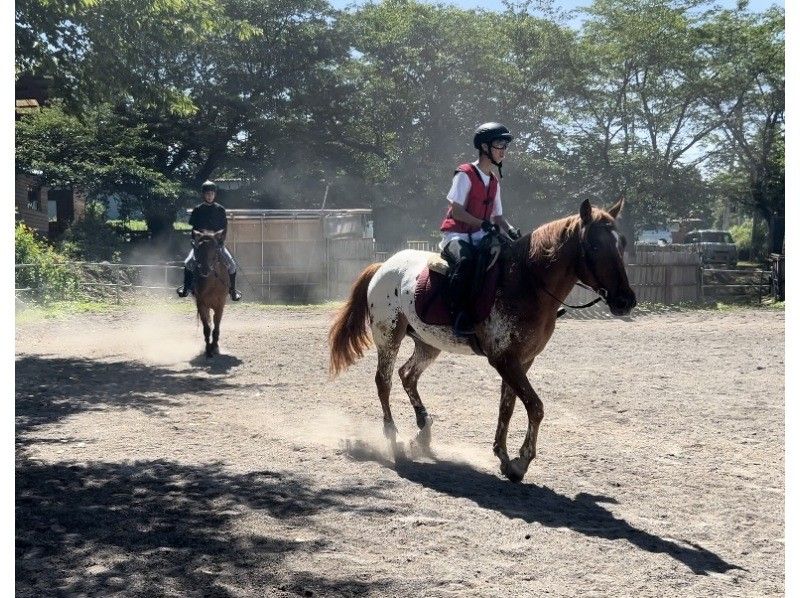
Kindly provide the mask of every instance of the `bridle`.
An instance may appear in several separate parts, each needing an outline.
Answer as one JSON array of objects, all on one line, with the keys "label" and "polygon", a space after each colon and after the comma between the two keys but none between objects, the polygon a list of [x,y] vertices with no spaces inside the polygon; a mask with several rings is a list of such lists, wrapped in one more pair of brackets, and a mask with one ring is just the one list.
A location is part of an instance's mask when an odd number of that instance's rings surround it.
[{"label": "bridle", "polygon": [[199,241],[193,240],[193,244],[196,250],[200,248],[198,246],[209,243],[214,243],[215,247],[214,246],[213,256],[209,264],[207,264],[208,271],[204,273],[202,271],[199,260],[197,260],[198,265],[197,270],[197,274],[202,278],[208,278],[212,273],[218,277],[215,267],[220,258],[219,251],[219,244],[214,237],[206,237]]},{"label": "bridle", "polygon": [[[563,306],[573,309],[582,309],[590,307],[601,301],[603,301],[610,306],[608,302],[608,291],[603,287],[599,285],[595,288],[582,282],[580,280],[575,283],[582,288],[595,292],[599,296],[592,300],[582,305],[570,305],[559,299],[545,287],[542,287],[545,292]],[[591,277],[596,281],[600,281],[593,266],[593,260],[589,257],[597,251],[587,241],[589,230],[593,224],[591,224],[586,227],[583,237],[579,241],[579,252],[578,261],[584,263]]]}]

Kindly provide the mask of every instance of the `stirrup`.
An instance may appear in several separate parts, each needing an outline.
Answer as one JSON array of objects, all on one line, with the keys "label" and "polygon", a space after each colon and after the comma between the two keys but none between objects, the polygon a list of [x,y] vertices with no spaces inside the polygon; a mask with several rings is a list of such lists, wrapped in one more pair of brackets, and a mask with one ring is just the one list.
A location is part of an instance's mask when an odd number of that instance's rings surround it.
[{"label": "stirrup", "polygon": [[[467,337],[475,334],[474,325],[469,322],[469,318],[466,313],[463,311],[457,315],[453,325],[453,331],[456,337]],[[461,321],[467,319],[467,326],[463,326],[464,322]]]}]

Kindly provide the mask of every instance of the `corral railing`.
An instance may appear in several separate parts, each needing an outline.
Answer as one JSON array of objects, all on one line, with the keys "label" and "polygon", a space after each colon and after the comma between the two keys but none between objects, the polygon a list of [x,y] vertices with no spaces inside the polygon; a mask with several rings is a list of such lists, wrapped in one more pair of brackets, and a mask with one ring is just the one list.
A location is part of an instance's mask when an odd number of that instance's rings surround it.
[{"label": "corral railing", "polygon": [[[698,254],[691,250],[658,247],[638,250],[635,262],[626,266],[630,283],[640,303],[667,305],[707,301],[759,302],[772,295],[773,274],[769,271],[756,269],[714,269],[701,267]],[[68,262],[58,265],[59,275],[53,279],[52,267],[35,264],[16,264],[15,295],[21,302],[69,299],[101,300],[120,303],[136,295],[173,296],[174,290],[182,281],[183,264],[179,262],[152,264],[126,264],[103,262]],[[245,294],[245,300],[275,303],[317,301],[323,299],[338,300],[346,297],[354,280],[366,265],[389,258],[389,252],[377,252],[373,239],[339,239],[327,241],[322,253],[323,273],[321,277],[316,269],[304,277],[302,269],[292,281],[285,280],[285,272],[266,269],[252,270],[240,267],[237,285]],[[595,297],[592,292],[576,287],[566,301],[572,304],[586,303]]]},{"label": "corral railing", "polygon": [[[35,301],[76,299],[113,301],[119,303],[134,293],[145,293],[160,294],[173,291],[182,281],[183,263],[139,264],[127,264],[104,262],[90,262],[76,261],[60,263],[56,266],[37,264],[15,264],[15,297],[22,302]],[[57,277],[52,274],[56,269]]]}]

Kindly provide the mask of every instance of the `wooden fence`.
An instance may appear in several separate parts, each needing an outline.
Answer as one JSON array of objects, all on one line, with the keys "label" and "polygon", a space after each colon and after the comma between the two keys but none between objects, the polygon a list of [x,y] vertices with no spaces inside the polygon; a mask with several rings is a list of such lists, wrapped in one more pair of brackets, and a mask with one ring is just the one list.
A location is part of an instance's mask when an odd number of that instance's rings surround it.
[{"label": "wooden fence", "polygon": [[631,286],[636,293],[638,302],[669,304],[700,301],[702,297],[700,273],[701,269],[701,256],[694,246],[679,245],[657,246],[647,246],[641,245],[636,248],[635,258],[628,261],[626,268]]}]

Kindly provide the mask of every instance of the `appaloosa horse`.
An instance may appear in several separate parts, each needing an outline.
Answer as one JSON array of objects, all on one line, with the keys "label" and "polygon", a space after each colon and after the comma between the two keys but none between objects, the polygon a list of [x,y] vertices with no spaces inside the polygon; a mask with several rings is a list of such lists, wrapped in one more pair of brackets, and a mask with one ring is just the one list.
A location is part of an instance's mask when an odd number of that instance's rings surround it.
[{"label": "appaloosa horse", "polygon": [[[476,326],[476,341],[502,379],[500,409],[493,451],[499,459],[501,472],[511,481],[521,481],[535,455],[538,430],[544,414],[542,401],[532,387],[526,375],[536,356],[544,349],[554,330],[558,310],[575,284],[580,281],[595,290],[607,303],[613,315],[627,315],[636,304],[635,295],[629,285],[623,261],[624,239],[617,231],[615,221],[625,200],[621,199],[607,211],[591,206],[588,199],[581,204],[579,214],[551,222],[505,247],[498,263],[500,270],[495,300],[488,317]],[[401,341],[408,334],[415,342],[413,354],[399,370],[399,376],[414,408],[420,433],[417,439],[425,445],[429,442],[431,421],[417,391],[418,378],[443,350],[456,353],[473,354],[473,349],[467,341],[454,335],[450,326],[425,324],[414,306],[416,285],[433,254],[405,249],[383,263],[369,265],[354,282],[349,299],[337,315],[329,333],[331,374],[335,376],[357,360],[370,345],[370,329],[379,354],[375,379],[384,417],[384,432],[396,450],[396,427],[392,418],[389,402],[393,368]],[[518,396],[527,410],[528,429],[518,457],[510,461],[506,446],[508,426]]]},{"label": "appaloosa horse", "polygon": [[[207,358],[219,354],[219,346],[220,324],[227,299],[230,281],[228,271],[221,258],[220,251],[220,241],[223,231],[194,230],[194,256],[196,264],[195,271],[194,293],[198,315],[202,322],[206,346],[205,351]],[[211,311],[213,311],[213,335],[209,324]]]}]

